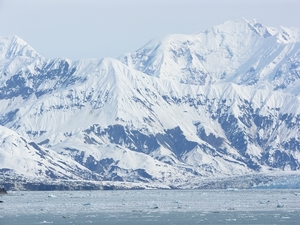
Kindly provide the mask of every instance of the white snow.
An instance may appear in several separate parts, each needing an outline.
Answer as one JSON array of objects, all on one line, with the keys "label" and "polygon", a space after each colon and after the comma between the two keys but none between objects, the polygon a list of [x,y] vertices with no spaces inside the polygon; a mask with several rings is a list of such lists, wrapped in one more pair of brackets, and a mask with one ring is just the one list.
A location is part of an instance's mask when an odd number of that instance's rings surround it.
[{"label": "white snow", "polygon": [[[204,176],[213,176],[245,174],[252,171],[237,159],[243,159],[238,150],[231,146],[226,133],[217,118],[221,115],[227,113],[239,118],[245,115],[252,116],[250,106],[262,116],[271,117],[276,123],[260,130],[252,121],[248,128],[240,119],[237,126],[253,140],[258,136],[276,144],[295,138],[299,139],[299,127],[290,128],[278,119],[280,115],[291,115],[295,116],[300,114],[300,80],[299,76],[300,50],[299,28],[269,28],[254,20],[242,20],[229,21],[205,31],[189,35],[176,34],[154,39],[135,52],[124,55],[119,60],[108,58],[73,61],[61,58],[53,59],[44,59],[25,42],[16,36],[0,37],[0,88],[6,86],[10,77],[15,75],[24,78],[26,86],[44,94],[40,96],[33,94],[26,100],[19,96],[2,97],[0,101],[0,118],[7,128],[1,127],[2,137],[0,167],[13,169],[17,173],[33,177],[40,173],[43,177],[48,167],[58,160],[65,161],[68,165],[60,165],[52,171],[62,174],[69,170],[68,176],[73,176],[72,166],[85,170],[70,157],[76,158],[67,148],[77,149],[79,154],[84,153],[84,162],[90,155],[98,161],[109,158],[113,159],[121,169],[134,171],[142,168],[155,179],[170,184],[177,178],[182,182],[196,177],[189,170],[195,171]],[[85,141],[85,130],[96,125],[101,131],[114,124],[121,125],[148,135],[165,134],[166,130],[179,127],[187,140],[198,143],[197,147],[182,156],[183,162],[166,146],[162,145],[149,155],[131,150],[123,144],[112,144],[108,137],[91,133],[89,137],[96,141],[92,144]],[[212,143],[204,142],[197,133],[200,127],[204,129],[207,136],[212,135],[223,140],[221,148],[226,148],[228,154],[215,156],[208,152],[203,148],[215,148]],[[47,78],[39,85],[32,81],[43,75],[38,71],[44,69],[44,73],[60,71],[62,66],[75,71],[72,75],[61,72]],[[262,156],[263,149],[257,143],[248,141],[246,153],[256,159]],[[38,151],[27,143],[31,142],[44,143],[42,150],[48,153],[45,159],[37,156]],[[5,118],[13,112],[17,113],[12,120]],[[12,90],[17,90],[19,83],[14,81]],[[1,90],[0,96],[5,96],[7,90]],[[299,160],[299,154],[295,153],[295,157]]]}]

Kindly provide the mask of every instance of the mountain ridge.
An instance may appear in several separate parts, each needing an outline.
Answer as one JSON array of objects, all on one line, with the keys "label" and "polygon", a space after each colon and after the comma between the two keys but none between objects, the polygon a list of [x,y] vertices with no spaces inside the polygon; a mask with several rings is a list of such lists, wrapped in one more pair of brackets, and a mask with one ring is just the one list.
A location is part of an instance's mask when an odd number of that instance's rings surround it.
[{"label": "mountain ridge", "polygon": [[[296,53],[292,53],[299,56],[299,30],[290,31],[294,36],[292,43],[283,43],[283,45],[278,45],[278,35],[282,33],[279,30],[272,35],[265,38],[258,34],[258,31],[253,31],[253,28],[249,28],[249,22],[245,20],[239,21],[228,21],[205,32],[199,32],[194,35],[171,35],[171,40],[165,39],[155,39],[151,41],[142,48],[131,54],[120,57],[120,60],[127,65],[149,75],[164,77],[177,80],[183,83],[193,83],[199,85],[203,85],[217,82],[220,80],[241,84],[256,85],[259,78],[251,76],[251,73],[260,74],[268,73],[269,68],[259,68],[259,61],[271,52],[282,51],[282,56],[277,61],[285,57],[291,57],[287,54],[296,45],[295,49]],[[271,54],[263,63],[273,68],[278,63]],[[250,48],[254,54],[250,59],[255,62],[249,62],[253,65],[248,65]],[[235,78],[236,74],[238,79],[242,78],[241,73],[250,78],[239,81]],[[277,70],[277,81],[279,80],[281,71]],[[182,59],[186,64],[182,65],[177,62]],[[165,62],[160,60],[165,58],[170,60]],[[268,80],[272,79],[273,74],[269,74],[272,76],[267,77]],[[227,67],[228,63],[232,64],[229,69]],[[277,85],[277,89],[280,89],[280,85]],[[260,24],[265,30],[267,28]],[[265,49],[261,48],[263,44]],[[258,62],[255,58],[259,58]],[[223,62],[218,64],[215,62]]]},{"label": "mountain ridge", "polygon": [[[79,178],[87,181],[99,180],[113,182],[145,183],[173,187],[195,187],[200,185],[203,178],[220,179],[236,176],[252,176],[269,172],[296,171],[300,170],[300,106],[300,45],[299,30],[284,28],[268,28],[256,21],[241,20],[237,21],[228,21],[209,30],[191,35],[169,35],[161,39],[154,39],[135,52],[121,56],[117,59],[105,58],[100,60],[90,59],[74,61],[62,58],[46,59],[33,52],[31,47],[22,42],[9,53],[0,42],[0,55],[8,55],[0,63],[0,125],[15,131],[29,143],[34,143],[35,149],[47,149],[57,157],[66,157],[72,165],[80,164],[81,172],[91,175]],[[72,179],[79,179],[77,172],[64,167],[65,173],[75,173]],[[0,38],[3,42],[7,43],[7,38]],[[15,146],[13,140],[9,146]],[[15,166],[9,165],[13,171]]]}]

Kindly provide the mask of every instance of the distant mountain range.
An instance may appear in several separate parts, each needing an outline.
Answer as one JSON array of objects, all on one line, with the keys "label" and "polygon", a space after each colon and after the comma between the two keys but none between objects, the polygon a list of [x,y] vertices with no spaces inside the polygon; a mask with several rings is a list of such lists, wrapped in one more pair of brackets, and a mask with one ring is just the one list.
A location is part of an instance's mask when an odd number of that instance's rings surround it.
[{"label": "distant mountain range", "polygon": [[[229,21],[205,31],[189,35],[170,35],[152,40],[137,51],[121,56],[117,59],[106,58],[99,60],[91,59],[72,61],[64,58],[48,59],[41,56],[23,40],[16,36],[0,37],[0,176],[5,184],[12,188],[29,183],[44,184],[54,182],[93,182],[93,187],[107,183],[115,185],[174,188],[195,188],[203,186],[204,179],[212,186],[214,180],[228,181],[234,177],[255,177],[255,182],[248,180],[240,186],[252,187],[266,181],[265,175],[279,173],[284,175],[300,169],[300,29],[267,27],[255,20],[242,19],[237,21]],[[227,187],[223,181],[216,187]]]}]

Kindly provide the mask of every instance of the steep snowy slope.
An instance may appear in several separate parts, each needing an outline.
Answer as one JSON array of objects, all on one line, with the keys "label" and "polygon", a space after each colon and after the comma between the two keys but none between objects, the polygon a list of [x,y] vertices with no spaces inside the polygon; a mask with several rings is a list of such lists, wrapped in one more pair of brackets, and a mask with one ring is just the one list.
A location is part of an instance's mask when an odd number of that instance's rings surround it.
[{"label": "steep snowy slope", "polygon": [[[197,185],[203,177],[237,176],[272,171],[294,171],[300,169],[300,78],[299,30],[283,28],[268,28],[255,21],[242,20],[238,21],[230,21],[203,32],[192,35],[170,35],[160,39],[155,39],[136,52],[123,56],[118,60],[112,59],[72,61],[64,58],[46,59],[42,57],[23,41],[16,37],[0,38],[0,125],[10,128],[26,139],[46,148],[48,152],[56,151],[55,157],[64,157],[72,168],[75,161],[105,180],[139,182],[156,182],[170,186]],[[74,180],[76,176],[82,179],[87,179],[78,173],[62,166]]]},{"label": "steep snowy slope", "polygon": [[44,182],[48,179],[61,179],[66,180],[70,179],[72,180],[93,179],[97,178],[89,170],[67,157],[60,155],[49,149],[41,148],[33,142],[28,142],[13,131],[0,125],[0,138],[1,142],[0,147],[0,166],[1,178],[3,175],[9,179],[15,181],[22,178],[34,181]]}]

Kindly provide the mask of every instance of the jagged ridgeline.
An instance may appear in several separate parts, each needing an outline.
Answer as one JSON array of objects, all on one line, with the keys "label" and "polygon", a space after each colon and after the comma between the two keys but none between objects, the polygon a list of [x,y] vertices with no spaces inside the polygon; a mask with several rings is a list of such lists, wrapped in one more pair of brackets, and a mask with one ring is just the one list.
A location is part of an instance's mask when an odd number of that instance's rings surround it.
[{"label": "jagged ridgeline", "polygon": [[[137,51],[121,56],[117,59],[105,58],[100,60],[90,59],[75,61],[62,58],[48,59],[41,56],[23,40],[15,36],[0,37],[0,172],[5,184],[31,182],[42,183],[46,180],[119,182],[169,188],[187,188],[205,186],[227,187],[236,185],[225,178],[254,176],[256,180],[241,182],[238,178],[240,186],[249,187],[267,180],[258,178],[260,174],[294,171],[300,171],[300,30],[293,28],[273,28],[264,26],[257,21],[237,20],[229,21],[205,31],[189,35],[170,35],[152,40]],[[218,179],[222,181],[216,183],[203,184],[205,179]]]}]

